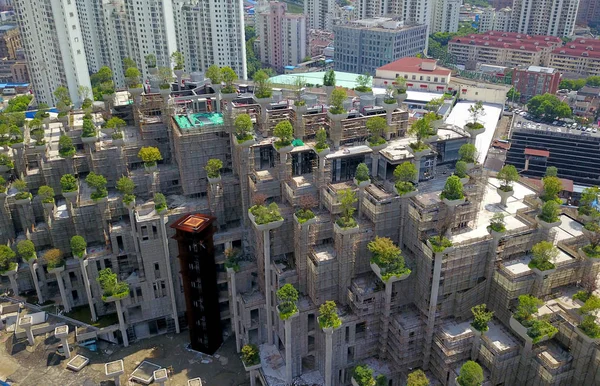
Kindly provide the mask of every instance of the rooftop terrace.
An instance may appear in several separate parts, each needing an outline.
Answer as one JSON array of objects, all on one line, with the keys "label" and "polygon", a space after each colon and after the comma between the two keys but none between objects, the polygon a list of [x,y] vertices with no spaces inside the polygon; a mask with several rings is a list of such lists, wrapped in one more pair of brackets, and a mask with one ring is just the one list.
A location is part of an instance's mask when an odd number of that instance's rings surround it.
[{"label": "rooftop terrace", "polygon": [[186,131],[198,129],[201,129],[205,127],[216,126],[222,126],[224,123],[223,115],[220,113],[192,113],[194,114],[180,115],[175,115],[174,119],[178,126],[182,131]]}]

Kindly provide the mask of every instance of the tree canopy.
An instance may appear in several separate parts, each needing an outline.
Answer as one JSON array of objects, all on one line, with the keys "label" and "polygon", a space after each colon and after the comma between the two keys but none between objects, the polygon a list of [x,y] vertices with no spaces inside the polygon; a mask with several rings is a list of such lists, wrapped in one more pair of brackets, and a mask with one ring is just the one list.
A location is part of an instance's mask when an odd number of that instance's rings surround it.
[{"label": "tree canopy", "polygon": [[548,93],[541,95],[537,95],[530,99],[527,105],[528,111],[535,116],[540,117],[544,116],[552,118],[558,117],[561,118],[568,118],[572,116],[572,111],[568,104],[559,100],[557,96]]}]

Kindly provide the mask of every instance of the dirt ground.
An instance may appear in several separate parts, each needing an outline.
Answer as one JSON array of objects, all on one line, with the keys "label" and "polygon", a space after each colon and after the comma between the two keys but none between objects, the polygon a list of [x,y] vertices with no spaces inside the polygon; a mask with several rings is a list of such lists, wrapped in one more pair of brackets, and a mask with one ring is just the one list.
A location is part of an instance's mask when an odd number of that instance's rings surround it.
[{"label": "dirt ground", "polygon": [[145,360],[166,368],[172,365],[173,371],[165,385],[174,386],[186,386],[188,379],[200,377],[204,386],[248,386],[249,381],[238,356],[235,352],[235,342],[229,338],[213,357],[185,349],[188,339],[187,330],[178,335],[164,335],[136,342],[126,348],[100,341],[98,352],[92,352],[82,347],[77,347],[74,343],[74,335],[70,334],[69,342],[72,346],[72,356],[80,354],[90,359],[90,363],[78,373],[65,368],[68,360],[55,353],[60,341],[51,333],[44,336],[37,336],[33,347],[27,346],[26,341],[15,344],[12,348],[13,355],[6,351],[11,348],[12,334],[1,330],[0,335],[0,380],[7,380],[11,385],[28,386],[87,386],[100,385],[102,381],[110,380],[105,374],[104,364],[116,360],[123,359],[125,372],[120,379],[121,385],[128,385],[129,376],[141,362]]}]

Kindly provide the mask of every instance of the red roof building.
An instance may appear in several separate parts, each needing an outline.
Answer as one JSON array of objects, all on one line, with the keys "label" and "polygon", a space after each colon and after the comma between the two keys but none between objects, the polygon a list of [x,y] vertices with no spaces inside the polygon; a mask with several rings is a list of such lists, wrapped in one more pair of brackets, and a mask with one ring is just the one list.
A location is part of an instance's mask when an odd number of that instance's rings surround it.
[{"label": "red roof building", "polygon": [[373,85],[384,87],[391,82],[393,83],[397,77],[403,77],[406,81],[408,89],[417,89],[423,91],[443,92],[447,90],[451,76],[451,70],[437,65],[437,60],[433,59],[425,59],[413,57],[405,57],[385,65],[376,69],[376,74],[373,80]]},{"label": "red roof building", "polygon": [[548,65],[563,73],[577,75],[581,77],[594,76],[600,76],[600,40],[596,39],[578,38],[573,41],[568,43],[564,46],[557,47],[553,49],[549,56]]}]

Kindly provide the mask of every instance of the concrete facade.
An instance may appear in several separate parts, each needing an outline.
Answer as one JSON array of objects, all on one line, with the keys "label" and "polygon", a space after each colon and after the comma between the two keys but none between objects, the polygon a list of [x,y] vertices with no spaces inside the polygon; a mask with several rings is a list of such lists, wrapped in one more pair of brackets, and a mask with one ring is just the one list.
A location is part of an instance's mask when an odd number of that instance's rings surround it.
[{"label": "concrete facade", "polygon": [[521,102],[525,102],[536,95],[542,95],[546,93],[556,94],[561,78],[561,74],[555,69],[547,67],[531,66],[525,69],[515,69],[513,73],[513,78],[512,83],[516,90],[521,93]]}]

